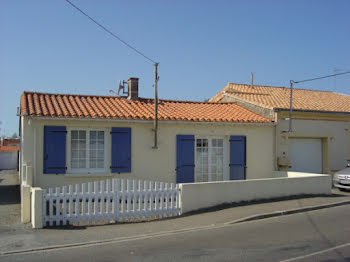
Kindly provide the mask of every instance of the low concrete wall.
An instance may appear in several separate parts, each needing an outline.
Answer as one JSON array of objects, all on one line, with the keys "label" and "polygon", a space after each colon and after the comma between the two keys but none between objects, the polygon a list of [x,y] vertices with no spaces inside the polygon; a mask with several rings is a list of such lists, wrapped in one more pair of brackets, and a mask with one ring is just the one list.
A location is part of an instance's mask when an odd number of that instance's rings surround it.
[{"label": "low concrete wall", "polygon": [[278,178],[258,179],[235,181],[212,182],[202,183],[194,183],[180,184],[181,210],[182,214],[195,210],[216,206],[221,204],[264,199],[268,199],[307,194],[331,194],[331,189],[332,185],[331,176],[327,175],[292,172],[275,172],[273,175]]}]

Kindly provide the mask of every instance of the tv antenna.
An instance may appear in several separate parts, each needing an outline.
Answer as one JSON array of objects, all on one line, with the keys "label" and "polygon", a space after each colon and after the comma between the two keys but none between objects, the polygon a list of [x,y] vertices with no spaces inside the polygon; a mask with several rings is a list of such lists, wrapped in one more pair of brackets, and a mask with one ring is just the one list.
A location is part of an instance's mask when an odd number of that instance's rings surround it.
[{"label": "tv antenna", "polygon": [[117,92],[119,96],[121,90],[122,90],[122,94],[124,95],[128,95],[128,91],[129,90],[125,91],[127,82],[123,80],[120,80],[119,83],[118,88],[118,92]]}]

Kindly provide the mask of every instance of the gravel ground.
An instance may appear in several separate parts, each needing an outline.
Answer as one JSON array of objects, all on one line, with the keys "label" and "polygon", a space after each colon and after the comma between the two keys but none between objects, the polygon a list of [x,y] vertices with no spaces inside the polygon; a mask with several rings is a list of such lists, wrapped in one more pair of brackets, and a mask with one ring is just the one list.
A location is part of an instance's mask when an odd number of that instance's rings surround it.
[{"label": "gravel ground", "polygon": [[18,178],[18,172],[15,170],[0,170],[0,225],[7,225],[20,223],[20,190]]}]

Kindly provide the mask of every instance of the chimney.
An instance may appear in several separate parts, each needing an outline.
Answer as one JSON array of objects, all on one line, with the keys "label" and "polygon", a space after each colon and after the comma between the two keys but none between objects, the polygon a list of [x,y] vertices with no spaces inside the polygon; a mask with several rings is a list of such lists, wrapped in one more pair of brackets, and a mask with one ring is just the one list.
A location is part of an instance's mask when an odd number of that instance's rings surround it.
[{"label": "chimney", "polygon": [[138,84],[139,78],[134,77],[130,77],[128,80],[128,99],[133,100],[138,100]]}]

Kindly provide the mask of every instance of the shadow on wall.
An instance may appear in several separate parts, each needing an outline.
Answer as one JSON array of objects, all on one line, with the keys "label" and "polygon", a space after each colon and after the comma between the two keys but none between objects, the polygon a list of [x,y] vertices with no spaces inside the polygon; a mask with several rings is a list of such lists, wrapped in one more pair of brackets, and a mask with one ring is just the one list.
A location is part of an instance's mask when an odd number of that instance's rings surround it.
[{"label": "shadow on wall", "polygon": [[1,185],[0,188],[0,205],[13,204],[19,204],[20,202],[20,186],[18,185]]}]

